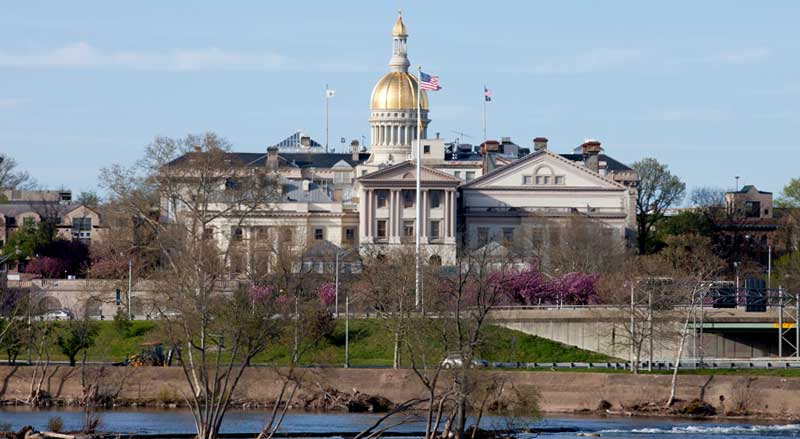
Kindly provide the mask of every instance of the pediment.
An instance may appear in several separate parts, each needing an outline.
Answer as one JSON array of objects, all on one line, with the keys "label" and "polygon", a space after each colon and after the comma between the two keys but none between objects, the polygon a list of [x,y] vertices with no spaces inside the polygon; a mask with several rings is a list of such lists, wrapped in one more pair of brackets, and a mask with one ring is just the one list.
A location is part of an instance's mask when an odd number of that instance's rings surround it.
[{"label": "pediment", "polygon": [[[600,174],[548,151],[539,151],[508,164],[466,184],[463,188],[470,189],[494,188],[547,189],[626,189],[624,186]],[[547,181],[547,184],[536,183],[539,181]],[[541,180],[536,179],[541,176]]]},{"label": "pediment", "polygon": [[[380,182],[397,182],[399,183],[416,181],[416,164],[410,160],[402,163],[388,167],[366,175],[358,179],[361,183]],[[420,180],[429,183],[437,183],[460,184],[460,179],[444,172],[439,171],[429,167],[421,166],[421,171]]]}]

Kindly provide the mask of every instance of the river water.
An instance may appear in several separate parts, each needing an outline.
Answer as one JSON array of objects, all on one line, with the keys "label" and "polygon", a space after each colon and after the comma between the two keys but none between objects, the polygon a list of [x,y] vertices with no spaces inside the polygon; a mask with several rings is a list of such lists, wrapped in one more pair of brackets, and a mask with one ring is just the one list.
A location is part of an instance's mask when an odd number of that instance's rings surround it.
[{"label": "river water", "polygon": [[[564,427],[578,429],[571,432],[544,434],[540,437],[556,439],[578,437],[578,433],[589,434],[598,434],[602,437],[621,439],[628,438],[664,438],[671,437],[691,439],[748,438],[777,438],[800,437],[800,425],[772,423],[755,424],[740,422],[709,422],[693,420],[654,418],[605,418],[591,417],[549,416],[542,419],[528,422],[526,426],[551,428]],[[137,433],[191,433],[193,426],[190,413],[185,410],[120,409],[100,412],[101,430],[112,432]],[[325,432],[349,432],[358,431],[372,424],[379,416],[370,414],[331,414],[302,412],[288,414],[282,426],[283,431],[318,433]],[[63,409],[35,410],[28,408],[0,407],[0,424],[10,423],[15,430],[25,425],[32,425],[38,429],[45,429],[49,418],[56,416],[62,417],[65,431],[80,428],[82,414],[79,410]],[[266,417],[264,411],[233,410],[227,414],[223,426],[223,432],[257,432]],[[420,431],[425,427],[415,419],[409,419],[409,422],[394,429],[407,432]],[[489,417],[481,425],[502,428],[508,426],[507,421]]]}]

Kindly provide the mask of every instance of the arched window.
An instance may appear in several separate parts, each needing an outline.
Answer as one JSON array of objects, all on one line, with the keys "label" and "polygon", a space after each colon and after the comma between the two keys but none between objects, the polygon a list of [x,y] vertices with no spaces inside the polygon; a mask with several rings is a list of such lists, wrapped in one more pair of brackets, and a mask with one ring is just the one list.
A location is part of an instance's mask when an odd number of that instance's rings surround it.
[{"label": "arched window", "polygon": [[441,257],[438,255],[432,255],[429,259],[429,264],[432,266],[436,267],[441,266],[442,260],[441,262]]}]

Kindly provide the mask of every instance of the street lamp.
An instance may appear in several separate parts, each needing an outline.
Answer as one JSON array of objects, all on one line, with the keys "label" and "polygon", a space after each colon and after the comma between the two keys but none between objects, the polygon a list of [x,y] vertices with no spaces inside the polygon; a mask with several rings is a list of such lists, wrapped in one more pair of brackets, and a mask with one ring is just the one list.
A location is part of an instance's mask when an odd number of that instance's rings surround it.
[{"label": "street lamp", "polygon": [[352,248],[348,250],[340,250],[336,252],[335,261],[335,315],[337,319],[339,316],[339,262],[340,258],[352,252]]}]

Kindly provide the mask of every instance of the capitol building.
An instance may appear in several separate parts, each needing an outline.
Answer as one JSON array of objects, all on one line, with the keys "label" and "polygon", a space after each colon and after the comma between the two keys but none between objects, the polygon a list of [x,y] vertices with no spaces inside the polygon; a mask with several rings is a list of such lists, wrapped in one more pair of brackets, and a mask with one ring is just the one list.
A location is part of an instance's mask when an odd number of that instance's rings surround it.
[{"label": "capitol building", "polygon": [[[308,135],[298,132],[259,152],[230,152],[226,160],[232,167],[257,169],[275,176],[280,184],[280,198],[265,204],[265,208],[249,215],[244,221],[228,221],[223,214],[215,220],[210,231],[221,246],[235,239],[242,242],[242,259],[232,262],[238,270],[249,264],[268,263],[269,253],[262,250],[289,236],[292,244],[311,255],[344,253],[385,254],[409,245],[414,248],[417,204],[421,203],[420,232],[424,257],[432,263],[454,264],[460,252],[489,245],[503,245],[513,242],[523,228],[550,226],[575,216],[595,221],[623,243],[634,238],[637,176],[632,169],[608,156],[598,140],[588,140],[562,154],[553,152],[545,137],[536,137],[525,147],[506,137],[474,146],[427,135],[436,114],[424,89],[418,92],[418,78],[409,70],[408,29],[399,15],[391,29],[391,52],[387,72],[374,83],[365,120],[370,126],[369,146],[353,140],[347,153],[328,152]],[[417,99],[420,103],[421,197],[416,200]],[[167,166],[188,163],[190,152]],[[316,267],[312,257],[308,260],[309,267]]]}]

